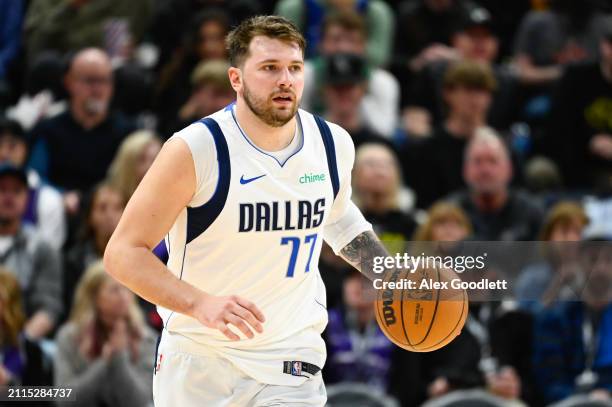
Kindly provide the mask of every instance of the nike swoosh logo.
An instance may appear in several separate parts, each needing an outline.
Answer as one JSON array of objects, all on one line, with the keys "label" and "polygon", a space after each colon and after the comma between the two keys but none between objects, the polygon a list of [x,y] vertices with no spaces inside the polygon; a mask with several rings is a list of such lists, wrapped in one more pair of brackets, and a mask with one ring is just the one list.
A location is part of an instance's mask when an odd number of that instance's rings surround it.
[{"label": "nike swoosh logo", "polygon": [[247,184],[260,178],[264,177],[267,174],[265,174],[251,178],[245,179],[243,174],[241,177],[240,180],[240,184]]}]

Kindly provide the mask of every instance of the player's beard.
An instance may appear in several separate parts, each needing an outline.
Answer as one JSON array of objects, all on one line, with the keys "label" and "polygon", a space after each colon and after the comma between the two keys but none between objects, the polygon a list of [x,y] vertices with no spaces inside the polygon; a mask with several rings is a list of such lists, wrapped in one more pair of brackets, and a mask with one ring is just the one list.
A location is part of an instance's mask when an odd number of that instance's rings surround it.
[{"label": "player's beard", "polygon": [[[257,96],[249,90],[249,88],[244,82],[243,87],[243,96],[246,103],[252,112],[265,123],[272,127],[281,127],[290,121],[296,114],[298,108],[297,97],[293,91],[280,91],[274,93],[265,99]],[[293,102],[290,108],[284,109],[274,108],[272,100],[278,93],[291,93],[293,96]]]}]

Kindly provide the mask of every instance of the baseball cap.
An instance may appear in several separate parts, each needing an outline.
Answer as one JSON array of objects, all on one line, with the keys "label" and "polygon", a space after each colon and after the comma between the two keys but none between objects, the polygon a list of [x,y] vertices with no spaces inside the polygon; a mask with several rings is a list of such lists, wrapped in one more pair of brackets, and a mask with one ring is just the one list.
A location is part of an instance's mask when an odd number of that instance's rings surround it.
[{"label": "baseball cap", "polygon": [[12,176],[23,182],[22,183],[26,186],[28,186],[28,181],[26,172],[24,168],[16,166],[9,162],[2,162],[0,165],[0,178],[4,176]]},{"label": "baseball cap", "polygon": [[465,13],[463,17],[457,25],[456,24],[455,32],[464,31],[474,27],[483,27],[489,29],[492,33],[495,31],[494,28],[492,16],[488,10],[482,7],[470,7]]},{"label": "baseball cap", "polygon": [[365,58],[359,55],[343,53],[337,53],[326,56],[324,60],[325,70],[325,83],[331,85],[350,85],[364,82],[368,78],[366,62]]}]

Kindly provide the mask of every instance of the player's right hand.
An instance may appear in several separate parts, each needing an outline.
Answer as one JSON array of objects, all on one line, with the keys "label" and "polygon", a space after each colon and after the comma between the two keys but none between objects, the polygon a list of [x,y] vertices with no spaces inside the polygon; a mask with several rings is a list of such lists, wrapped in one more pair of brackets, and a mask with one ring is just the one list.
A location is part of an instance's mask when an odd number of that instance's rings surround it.
[{"label": "player's right hand", "polygon": [[250,328],[254,329],[259,333],[263,333],[263,328],[262,324],[265,320],[263,313],[252,302],[237,296],[216,296],[205,294],[196,305],[194,311],[194,317],[198,319],[202,324],[210,328],[217,329],[229,339],[235,341],[240,340],[240,337],[229,329],[228,325],[231,324],[237,328],[249,338],[253,338],[254,334]]}]

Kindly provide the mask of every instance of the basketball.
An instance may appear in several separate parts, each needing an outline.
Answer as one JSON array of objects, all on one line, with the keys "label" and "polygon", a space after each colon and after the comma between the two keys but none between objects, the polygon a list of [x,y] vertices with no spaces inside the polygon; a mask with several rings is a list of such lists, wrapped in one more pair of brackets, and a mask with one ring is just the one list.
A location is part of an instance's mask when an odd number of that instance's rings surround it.
[{"label": "basketball", "polygon": [[407,270],[400,270],[386,273],[383,282],[400,283],[406,286],[410,284],[411,288],[395,288],[389,283],[390,288],[377,289],[376,299],[374,303],[376,319],[383,333],[394,343],[404,349],[415,352],[430,352],[441,348],[450,343],[454,338],[460,334],[468,314],[468,297],[466,291],[458,284],[459,278],[455,272],[447,268],[436,267],[421,269],[414,272]]}]

